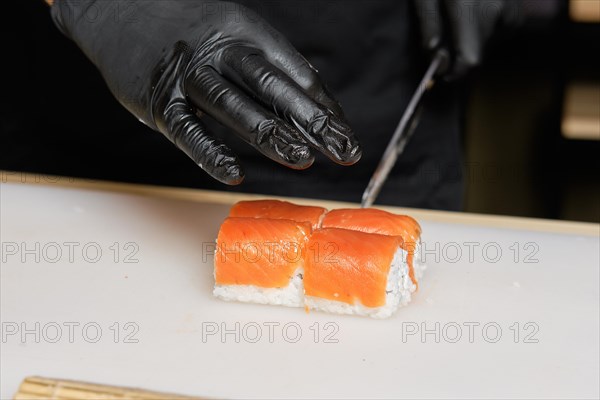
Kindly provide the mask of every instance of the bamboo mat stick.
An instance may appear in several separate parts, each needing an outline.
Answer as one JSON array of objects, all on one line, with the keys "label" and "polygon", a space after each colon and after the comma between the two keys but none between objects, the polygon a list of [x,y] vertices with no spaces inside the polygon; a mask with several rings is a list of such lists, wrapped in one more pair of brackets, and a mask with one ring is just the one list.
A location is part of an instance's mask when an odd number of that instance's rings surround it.
[{"label": "bamboo mat stick", "polygon": [[87,383],[68,380],[61,380],[39,377],[27,377],[21,384],[13,400],[35,400],[39,399],[52,400],[140,400],[184,400],[199,399],[201,398],[183,396],[179,395],[153,392],[137,389],[119,387]]}]

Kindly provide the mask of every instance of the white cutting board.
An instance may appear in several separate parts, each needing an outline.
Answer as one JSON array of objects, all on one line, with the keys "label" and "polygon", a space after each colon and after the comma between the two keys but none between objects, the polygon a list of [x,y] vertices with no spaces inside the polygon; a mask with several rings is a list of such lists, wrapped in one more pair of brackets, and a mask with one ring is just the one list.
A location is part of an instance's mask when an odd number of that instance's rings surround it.
[{"label": "white cutting board", "polygon": [[[1,184],[1,235],[3,255],[1,270],[1,315],[3,332],[1,358],[1,399],[10,398],[25,375],[40,375],[185,394],[225,398],[328,397],[332,398],[469,397],[599,398],[599,238],[594,237],[482,228],[422,222],[429,267],[414,302],[387,320],[331,315],[286,308],[222,302],[212,297],[213,274],[210,246],[228,210],[226,206],[99,192],[18,184]],[[239,323],[239,344],[234,333],[209,335],[216,326],[235,332]],[[425,328],[433,332],[423,336],[411,332]],[[439,344],[434,336],[438,322]],[[128,261],[124,257],[137,249]],[[121,249],[116,255],[114,243]]]}]

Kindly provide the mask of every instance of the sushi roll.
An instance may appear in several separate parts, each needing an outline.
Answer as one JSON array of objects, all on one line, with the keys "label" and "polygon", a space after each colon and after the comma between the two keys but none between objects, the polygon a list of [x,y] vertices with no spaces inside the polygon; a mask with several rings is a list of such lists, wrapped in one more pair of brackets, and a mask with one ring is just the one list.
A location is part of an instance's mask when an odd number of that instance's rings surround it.
[{"label": "sushi roll", "polygon": [[229,217],[222,224],[218,234],[214,262],[215,285],[213,294],[220,299],[297,307],[304,306],[304,297],[302,279],[304,264],[303,254],[311,231],[310,223],[274,219]]},{"label": "sushi roll", "polygon": [[410,302],[424,268],[418,256],[421,232],[419,224],[410,217],[373,209],[343,209],[327,212],[325,208],[300,206],[282,200],[242,201],[233,206],[229,217],[223,222],[218,235],[214,263],[215,286],[213,292],[216,297],[224,300],[301,307],[311,310],[384,318],[391,316],[398,308]]},{"label": "sushi roll", "polygon": [[406,215],[399,215],[381,210],[369,208],[362,209],[340,209],[329,211],[322,220],[321,228],[340,228],[370,233],[392,236],[397,236],[402,238],[402,247],[407,253],[407,257],[406,261],[408,265],[411,279],[415,286],[418,286],[418,281],[422,278],[426,265],[422,262],[420,249],[421,243],[421,228],[417,221],[411,217]]},{"label": "sushi roll", "polygon": [[318,229],[322,219],[327,211],[325,208],[312,206],[304,206],[291,203],[286,201],[272,200],[257,200],[255,201],[241,201],[235,204],[231,209],[229,215],[231,217],[245,217],[258,218],[281,219],[287,219],[299,222],[305,222],[310,223],[313,229]]},{"label": "sushi roll", "polygon": [[388,318],[401,306],[409,303],[414,286],[409,276],[409,271],[406,261],[406,252],[402,247],[402,239],[398,236],[389,236],[335,228],[325,228],[313,232],[306,247],[304,266],[304,288],[306,305],[309,309],[341,314],[350,314],[380,318]]}]

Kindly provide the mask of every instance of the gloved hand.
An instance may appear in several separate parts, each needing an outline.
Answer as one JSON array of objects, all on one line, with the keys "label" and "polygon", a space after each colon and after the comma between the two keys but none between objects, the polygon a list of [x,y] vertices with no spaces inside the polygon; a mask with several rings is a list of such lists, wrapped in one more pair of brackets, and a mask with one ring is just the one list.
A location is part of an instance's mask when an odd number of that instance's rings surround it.
[{"label": "gloved hand", "polygon": [[286,39],[252,11],[238,4],[218,1],[160,0],[131,1],[73,0],[56,0],[51,10],[55,22],[64,34],[74,40],[101,72],[111,91],[124,106],[148,126],[161,132],[213,177],[226,184],[239,184],[244,177],[243,169],[232,149],[209,135],[201,121],[202,115],[207,114],[226,126],[267,157],[291,168],[300,169],[308,168],[315,159],[311,147],[320,151],[337,163],[347,165],[357,162],[361,155],[360,147],[345,119],[337,101],[333,99],[319,79],[317,72],[292,46]]},{"label": "gloved hand", "polygon": [[472,68],[480,64],[482,58],[484,46],[498,24],[508,11],[508,7],[505,0],[413,0],[418,19],[423,47],[432,54],[439,48],[443,47],[450,52],[450,61],[443,74],[448,80],[462,77]]}]

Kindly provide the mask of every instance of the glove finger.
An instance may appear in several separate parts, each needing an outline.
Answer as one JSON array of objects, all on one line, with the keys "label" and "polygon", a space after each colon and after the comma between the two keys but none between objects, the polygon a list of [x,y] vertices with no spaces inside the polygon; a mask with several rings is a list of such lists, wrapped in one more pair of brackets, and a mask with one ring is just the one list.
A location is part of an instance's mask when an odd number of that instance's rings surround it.
[{"label": "glove finger", "polygon": [[463,75],[472,67],[479,65],[482,55],[483,45],[480,30],[480,13],[479,2],[474,2],[471,0],[445,0],[444,5],[446,9],[447,18],[454,52],[454,62],[452,75],[459,76]]},{"label": "glove finger", "polygon": [[441,10],[439,0],[413,0],[414,5],[419,24],[420,31],[421,35],[422,47],[429,51],[435,51],[441,44],[443,32],[443,26]]},{"label": "glove finger", "polygon": [[310,96],[316,101],[323,105],[340,118],[344,118],[344,114],[339,103],[330,93],[326,87],[321,81],[316,70],[294,47],[285,37],[274,29],[255,12],[252,9],[243,7],[244,13],[247,19],[256,24],[254,45],[261,49],[267,60],[283,71],[302,88]]},{"label": "glove finger", "polygon": [[360,159],[361,153],[358,141],[349,126],[342,120],[312,98],[295,82],[282,71],[266,60],[253,49],[245,47],[229,48],[223,57],[224,65],[223,71],[226,77],[248,88],[266,106],[275,110],[278,115],[298,128],[304,135],[305,139],[335,162],[345,165],[353,164]]},{"label": "glove finger", "polygon": [[305,169],[312,165],[314,158],[309,146],[298,132],[288,124],[258,104],[236,86],[226,80],[211,67],[200,67],[191,73],[186,83],[187,91],[194,105],[237,133],[243,139],[269,158],[286,166],[295,169]]},{"label": "glove finger", "polygon": [[267,60],[282,71],[298,85],[311,97],[317,102],[323,105],[339,118],[344,119],[344,113],[340,104],[332,95],[320,78],[316,69],[281,35],[273,33],[273,37],[266,39],[262,44],[261,50]]},{"label": "glove finger", "polygon": [[162,130],[166,131],[166,135],[176,146],[187,154],[193,161],[214,178],[225,184],[234,185],[241,183],[244,178],[244,173],[238,159],[229,147],[208,135],[204,126],[184,99],[176,99],[167,106],[164,112],[164,126]]}]

